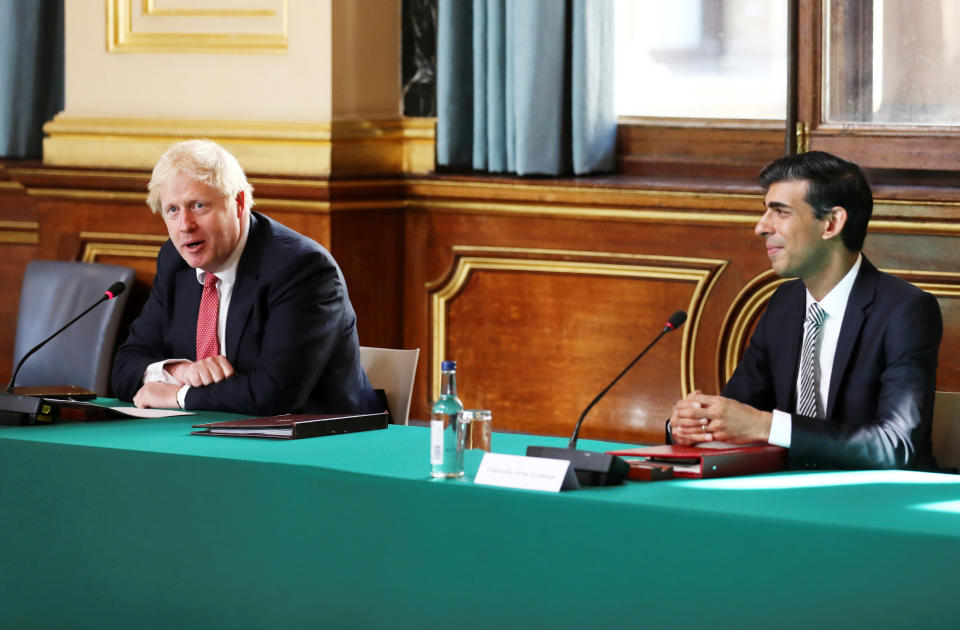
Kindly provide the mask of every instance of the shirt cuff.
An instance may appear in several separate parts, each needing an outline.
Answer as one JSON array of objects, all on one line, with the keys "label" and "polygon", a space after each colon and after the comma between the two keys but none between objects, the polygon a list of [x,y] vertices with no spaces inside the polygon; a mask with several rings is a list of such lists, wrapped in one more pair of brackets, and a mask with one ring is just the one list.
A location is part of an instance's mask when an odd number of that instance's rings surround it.
[{"label": "shirt cuff", "polygon": [[187,361],[186,359],[168,359],[150,364],[144,372],[143,383],[154,382],[158,382],[175,385],[180,385],[182,384],[163,368],[168,364],[177,363]]},{"label": "shirt cuff", "polygon": [[772,410],[773,417],[769,434],[768,443],[786,448],[790,447],[792,432],[792,418],[790,414],[779,410]]},{"label": "shirt cuff", "polygon": [[185,397],[187,392],[190,388],[190,385],[183,385],[177,392],[177,403],[181,409],[185,409]]}]

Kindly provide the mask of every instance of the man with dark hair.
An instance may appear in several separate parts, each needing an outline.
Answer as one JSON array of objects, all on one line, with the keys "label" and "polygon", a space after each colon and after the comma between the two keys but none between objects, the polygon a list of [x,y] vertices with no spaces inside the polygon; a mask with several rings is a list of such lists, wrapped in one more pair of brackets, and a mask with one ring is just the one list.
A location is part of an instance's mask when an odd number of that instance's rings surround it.
[{"label": "man with dark hair", "polygon": [[791,468],[933,468],[930,439],[938,351],[942,333],[941,313],[936,298],[903,280],[879,271],[860,253],[872,211],[872,195],[859,166],[824,152],[810,152],[778,159],[761,171],[765,210],[754,231],[763,240],[774,271],[783,278],[797,278],[778,287],[759,321],[743,357],[721,396],[709,396],[697,391],[675,404],[667,429],[668,439],[683,446],[716,440],[731,443],[767,442],[788,448]]}]

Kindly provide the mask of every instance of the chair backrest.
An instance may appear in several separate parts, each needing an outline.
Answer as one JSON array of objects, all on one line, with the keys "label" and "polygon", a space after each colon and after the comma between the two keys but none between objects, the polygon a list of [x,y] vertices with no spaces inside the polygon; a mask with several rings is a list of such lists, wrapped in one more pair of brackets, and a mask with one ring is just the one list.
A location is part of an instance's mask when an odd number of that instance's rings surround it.
[{"label": "chair backrest", "polygon": [[939,466],[945,468],[960,468],[960,392],[945,392],[937,391],[935,395],[934,414],[931,440],[933,452]]},{"label": "chair backrest", "polygon": [[408,350],[392,349],[360,346],[361,363],[373,388],[384,390],[394,424],[407,424],[420,348]]},{"label": "chair backrest", "polygon": [[14,350],[14,367],[27,352],[99,299],[110,285],[119,280],[127,284],[127,290],[115,298],[98,306],[45,346],[27,359],[16,378],[15,386],[49,386],[76,385],[93,391],[102,396],[108,393],[110,371],[118,329],[134,278],[134,269],[120,266],[60,261],[32,261],[27,267],[22,285]]}]

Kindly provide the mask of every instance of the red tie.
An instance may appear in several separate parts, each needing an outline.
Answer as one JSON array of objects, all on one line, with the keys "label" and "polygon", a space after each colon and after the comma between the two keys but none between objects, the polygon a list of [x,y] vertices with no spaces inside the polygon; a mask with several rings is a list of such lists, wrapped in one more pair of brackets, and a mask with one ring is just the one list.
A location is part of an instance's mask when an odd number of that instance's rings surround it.
[{"label": "red tie", "polygon": [[198,314],[196,340],[196,357],[197,361],[220,354],[218,334],[219,298],[216,285],[217,277],[210,272],[206,272],[204,285]]}]

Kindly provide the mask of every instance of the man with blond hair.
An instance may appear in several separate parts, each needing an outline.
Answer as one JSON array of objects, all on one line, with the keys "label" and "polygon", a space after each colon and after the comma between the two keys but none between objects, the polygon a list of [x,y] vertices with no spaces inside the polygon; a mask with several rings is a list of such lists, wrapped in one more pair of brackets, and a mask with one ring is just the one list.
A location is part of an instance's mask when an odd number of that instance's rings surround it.
[{"label": "man with blond hair", "polygon": [[253,210],[253,190],[237,160],[221,146],[205,139],[176,143],[161,158],[153,170],[147,202],[153,212],[161,215],[170,237],[158,254],[156,274],[150,297],[116,355],[112,375],[117,396],[143,407],[219,410],[254,415],[270,415],[291,412],[324,413],[369,412],[382,410],[360,363],[356,319],[341,271],[328,251],[314,241]]}]

